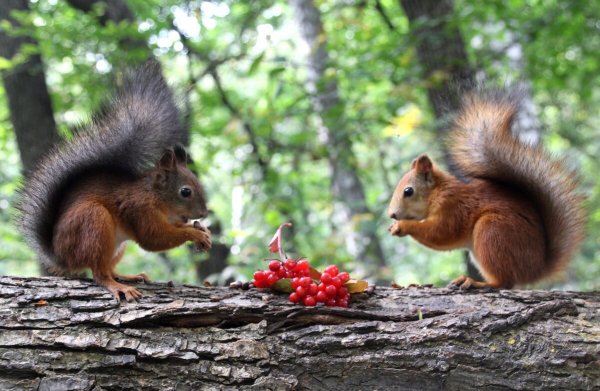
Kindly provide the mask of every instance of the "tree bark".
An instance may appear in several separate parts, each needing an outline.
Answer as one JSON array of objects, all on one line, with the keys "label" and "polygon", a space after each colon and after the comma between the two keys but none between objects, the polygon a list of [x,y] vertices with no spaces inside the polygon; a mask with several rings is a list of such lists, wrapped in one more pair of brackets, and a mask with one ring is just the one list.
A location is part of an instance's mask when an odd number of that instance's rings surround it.
[{"label": "tree bark", "polygon": [[422,68],[423,76],[427,83],[428,97],[437,118],[442,119],[446,117],[449,112],[454,112],[459,108],[460,98],[458,86],[465,88],[473,86],[475,78],[473,70],[469,64],[463,37],[456,25],[450,22],[453,15],[453,5],[452,0],[399,0],[411,24],[411,32],[417,48],[417,55]]},{"label": "tree bark", "polygon": [[[360,259],[366,264],[378,268],[386,266],[380,243],[375,231],[374,219],[367,205],[364,189],[357,172],[356,157],[352,150],[352,144],[343,112],[343,103],[339,96],[336,77],[327,75],[327,68],[331,65],[326,46],[327,42],[319,11],[312,0],[289,0],[300,30],[300,34],[309,51],[307,58],[307,78],[306,87],[312,99],[312,104],[318,118],[320,137],[327,147],[329,164],[332,176],[331,186],[334,203],[333,219],[336,226],[341,227],[346,238],[346,247],[353,258]],[[386,279],[382,274],[376,278]],[[367,219],[366,224],[360,220]]]},{"label": "tree bark", "polygon": [[[4,71],[2,76],[10,110],[10,115],[25,173],[31,171],[40,157],[44,154],[59,140],[50,97],[47,88],[42,60],[40,54],[29,54],[25,60],[9,70]],[[9,59],[14,59],[24,44],[37,45],[36,41],[30,36],[14,35],[0,28],[0,56]],[[0,20],[8,20],[12,26],[20,27],[18,22],[10,15],[14,11],[29,11],[28,0],[1,0],[0,5]]]},{"label": "tree bark", "polygon": [[152,283],[138,286],[145,296],[137,303],[117,303],[108,292],[89,281],[68,279],[0,277],[0,388],[4,390],[217,390],[528,390],[591,390],[600,388],[600,293],[497,290],[481,292],[415,287],[401,289],[383,288],[353,297],[350,308],[303,307],[287,302],[286,295],[254,290],[184,286]]}]

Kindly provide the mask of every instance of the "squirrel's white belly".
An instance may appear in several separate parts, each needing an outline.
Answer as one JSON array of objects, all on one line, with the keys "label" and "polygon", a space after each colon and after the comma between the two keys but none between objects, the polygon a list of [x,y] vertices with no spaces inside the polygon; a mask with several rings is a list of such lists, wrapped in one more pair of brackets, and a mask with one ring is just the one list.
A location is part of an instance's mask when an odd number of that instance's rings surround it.
[{"label": "squirrel's white belly", "polygon": [[123,230],[118,227],[117,228],[115,234],[115,244],[114,257],[117,257],[121,255],[125,250],[127,243],[127,242],[130,238]]}]

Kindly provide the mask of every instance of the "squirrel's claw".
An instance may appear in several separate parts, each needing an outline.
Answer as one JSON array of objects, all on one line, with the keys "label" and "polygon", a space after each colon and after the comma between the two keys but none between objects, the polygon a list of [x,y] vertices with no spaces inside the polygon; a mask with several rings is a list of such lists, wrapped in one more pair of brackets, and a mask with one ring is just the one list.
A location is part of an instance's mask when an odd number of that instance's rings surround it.
[{"label": "squirrel's claw", "polygon": [[400,221],[396,221],[390,225],[388,229],[388,230],[392,235],[397,236],[404,236],[407,234],[403,232],[403,231],[400,224]]},{"label": "squirrel's claw", "polygon": [[471,278],[464,275],[462,275],[457,278],[447,285],[447,288],[456,289],[467,290],[472,289],[491,288],[490,284],[483,282],[477,281]]},{"label": "squirrel's claw", "polygon": [[143,295],[136,288],[115,282],[114,282],[106,286],[106,287],[113,295],[117,300],[119,302],[121,302],[121,294],[124,296],[126,301],[129,302],[136,301],[143,297]]}]

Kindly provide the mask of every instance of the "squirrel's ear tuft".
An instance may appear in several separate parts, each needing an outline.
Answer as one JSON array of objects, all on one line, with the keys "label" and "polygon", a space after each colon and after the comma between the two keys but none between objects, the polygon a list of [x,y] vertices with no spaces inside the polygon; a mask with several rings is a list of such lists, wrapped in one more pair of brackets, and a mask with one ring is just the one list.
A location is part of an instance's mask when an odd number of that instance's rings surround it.
[{"label": "squirrel's ear tuft", "polygon": [[157,168],[167,170],[172,170],[176,169],[177,161],[177,157],[175,152],[171,149],[167,149],[163,154],[157,165]]},{"label": "squirrel's ear tuft", "polygon": [[412,166],[417,172],[419,174],[428,174],[432,172],[432,163],[430,159],[427,155],[423,154],[418,157],[413,161]]},{"label": "squirrel's ear tuft", "polygon": [[174,147],[174,151],[176,158],[177,162],[184,165],[188,163],[188,156],[184,146],[180,144],[176,144]]}]

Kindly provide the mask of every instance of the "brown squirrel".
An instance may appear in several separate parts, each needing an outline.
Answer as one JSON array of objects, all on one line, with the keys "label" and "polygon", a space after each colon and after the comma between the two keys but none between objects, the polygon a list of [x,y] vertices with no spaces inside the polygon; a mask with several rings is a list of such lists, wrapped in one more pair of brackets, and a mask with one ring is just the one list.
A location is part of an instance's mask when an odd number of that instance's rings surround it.
[{"label": "brown squirrel", "polygon": [[534,146],[523,143],[511,132],[512,124],[519,107],[519,92],[485,91],[481,90],[465,97],[450,134],[449,156],[463,178],[459,179],[434,165],[427,155],[421,155],[412,162],[411,168],[398,183],[388,209],[389,216],[396,221],[388,228],[392,235],[401,236],[409,235],[425,246],[438,250],[465,248],[471,251],[471,259],[479,269],[486,282],[481,282],[462,276],[452,282],[461,288],[478,287],[510,288],[515,285],[535,282],[562,269],[570,259],[584,238],[585,220],[581,197],[577,194],[578,176],[559,161],[553,161],[541,146]]},{"label": "brown squirrel", "polygon": [[206,217],[207,211],[204,191],[194,174],[187,168],[188,156],[181,145],[187,137],[171,92],[163,79],[159,63],[152,60],[126,78],[113,99],[96,114],[89,126],[77,129],[73,138],[58,145],[46,156],[28,176],[20,191],[19,224],[22,232],[37,253],[43,266],[53,274],[71,274],[90,267],[95,282],[107,288],[119,301],[121,293],[129,301],[139,299],[142,294],[134,288],[117,282],[116,278],[127,281],[149,281],[147,274],[121,275],[114,270],[123,255],[126,241],[131,239],[148,251],[164,251],[192,240],[200,249],[208,250],[211,246],[210,232],[201,227],[190,225],[188,220]]}]

